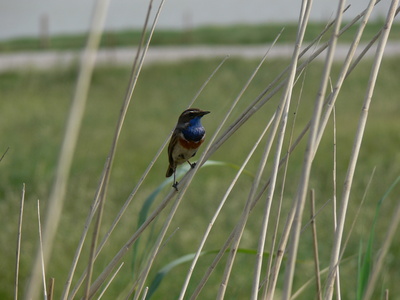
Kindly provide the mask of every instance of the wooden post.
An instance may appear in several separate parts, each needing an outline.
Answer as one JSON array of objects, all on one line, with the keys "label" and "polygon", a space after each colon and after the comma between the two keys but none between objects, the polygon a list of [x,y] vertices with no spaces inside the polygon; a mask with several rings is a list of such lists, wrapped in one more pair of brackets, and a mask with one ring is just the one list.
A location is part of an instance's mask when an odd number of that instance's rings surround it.
[{"label": "wooden post", "polygon": [[44,49],[49,48],[50,44],[49,33],[49,18],[47,14],[42,14],[40,18],[40,24],[39,28],[40,32],[39,31],[40,39],[40,47]]}]

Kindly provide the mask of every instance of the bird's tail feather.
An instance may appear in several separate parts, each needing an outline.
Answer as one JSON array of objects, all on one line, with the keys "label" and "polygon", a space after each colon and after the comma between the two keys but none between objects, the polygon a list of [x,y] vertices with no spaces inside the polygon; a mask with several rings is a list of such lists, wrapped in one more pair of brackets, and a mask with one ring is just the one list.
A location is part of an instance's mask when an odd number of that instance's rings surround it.
[{"label": "bird's tail feather", "polygon": [[173,175],[174,171],[174,169],[169,165],[166,173],[166,177],[169,177]]}]

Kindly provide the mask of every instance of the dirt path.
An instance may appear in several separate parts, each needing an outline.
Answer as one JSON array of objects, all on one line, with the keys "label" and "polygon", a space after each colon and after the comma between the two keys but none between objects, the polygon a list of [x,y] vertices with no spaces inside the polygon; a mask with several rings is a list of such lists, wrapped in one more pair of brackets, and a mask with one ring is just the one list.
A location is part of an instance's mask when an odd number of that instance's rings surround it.
[{"label": "dirt path", "polygon": [[[151,47],[148,51],[145,64],[160,62],[173,62],[187,59],[206,58],[216,58],[228,55],[232,57],[238,57],[250,59],[261,58],[270,47],[267,45],[259,45],[241,46],[201,46],[179,47]],[[22,52],[7,54],[0,54],[0,72],[4,72],[9,70],[38,69],[48,69],[56,67],[64,67],[79,60],[80,51],[43,51],[41,52]],[[129,66],[132,64],[135,54],[137,48],[117,48],[113,49],[101,49],[98,54],[97,63],[102,64],[124,65]],[[269,51],[268,58],[286,58],[291,56],[293,50],[291,45],[277,45]],[[400,42],[391,42],[387,44],[385,56],[400,56]],[[335,60],[343,60],[348,52],[349,45],[339,45],[337,46]],[[366,55],[369,57],[373,57],[375,47],[372,47]],[[325,56],[323,52],[318,58],[323,60]],[[364,45],[360,45],[358,53],[364,48]]]}]

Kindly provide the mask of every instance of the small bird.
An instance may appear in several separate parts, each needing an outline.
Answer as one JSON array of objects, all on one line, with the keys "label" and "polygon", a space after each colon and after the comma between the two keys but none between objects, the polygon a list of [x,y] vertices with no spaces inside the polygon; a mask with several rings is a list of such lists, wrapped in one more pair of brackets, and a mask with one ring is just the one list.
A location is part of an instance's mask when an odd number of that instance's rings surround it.
[{"label": "small bird", "polygon": [[187,161],[191,167],[194,168],[196,164],[189,162],[189,159],[195,155],[198,149],[205,139],[205,129],[201,123],[201,118],[211,112],[201,110],[197,108],[189,108],[182,113],[179,118],[176,126],[172,134],[168,148],[169,165],[166,173],[166,177],[174,176],[174,182],[172,186],[178,191],[177,184],[175,173],[177,166]]}]

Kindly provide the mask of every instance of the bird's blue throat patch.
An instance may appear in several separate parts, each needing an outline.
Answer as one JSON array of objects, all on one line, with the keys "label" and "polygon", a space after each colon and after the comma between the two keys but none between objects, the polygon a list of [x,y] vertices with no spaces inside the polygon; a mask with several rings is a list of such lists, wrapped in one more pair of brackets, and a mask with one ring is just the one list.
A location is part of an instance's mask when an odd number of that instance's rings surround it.
[{"label": "bird's blue throat patch", "polygon": [[186,139],[190,141],[198,141],[202,139],[205,133],[205,130],[201,123],[200,117],[193,118],[195,119],[190,120],[189,125],[186,129],[182,130],[182,132],[185,138]]}]

